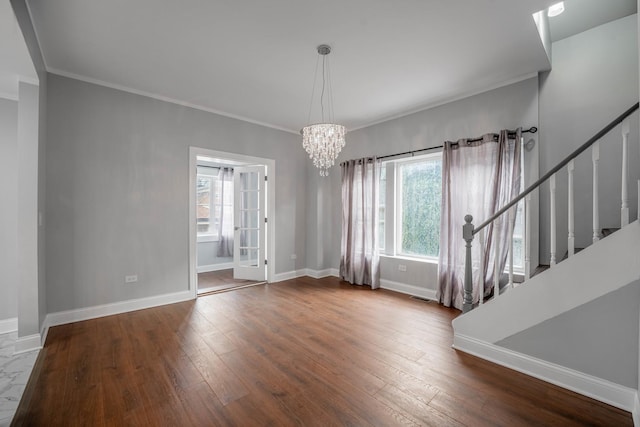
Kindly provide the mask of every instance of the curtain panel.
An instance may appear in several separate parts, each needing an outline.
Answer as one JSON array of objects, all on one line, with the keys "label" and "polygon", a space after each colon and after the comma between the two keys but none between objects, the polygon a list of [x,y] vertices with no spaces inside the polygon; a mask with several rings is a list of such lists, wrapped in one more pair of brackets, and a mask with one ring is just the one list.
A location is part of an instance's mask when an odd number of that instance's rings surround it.
[{"label": "curtain panel", "polygon": [[342,220],[340,270],[340,278],[353,284],[368,285],[373,289],[379,288],[379,252],[378,219],[379,179],[381,163],[374,157],[346,161],[341,164],[342,178]]},{"label": "curtain panel", "polygon": [[[437,297],[442,305],[455,307],[462,310],[463,306],[465,260],[465,242],[462,235],[465,214],[473,215],[473,223],[479,225],[514,198],[520,192],[521,170],[521,129],[519,128],[510,137],[507,130],[500,131],[496,141],[496,135],[492,134],[485,135],[478,141],[463,139],[456,142],[446,142],[443,149],[442,192],[442,207]],[[494,260],[497,255],[499,264],[499,271],[504,271],[508,253],[509,226],[507,212],[485,228],[484,257],[480,260],[480,244],[477,234],[472,246],[473,296],[474,305],[479,301],[480,291],[486,298],[493,290]],[[484,267],[484,277],[479,277],[480,262]]]},{"label": "curtain panel", "polygon": [[232,168],[223,167],[219,169],[218,179],[220,184],[219,201],[218,209],[220,210],[219,215],[219,237],[217,253],[217,257],[234,257],[234,224],[233,185],[234,181]]}]

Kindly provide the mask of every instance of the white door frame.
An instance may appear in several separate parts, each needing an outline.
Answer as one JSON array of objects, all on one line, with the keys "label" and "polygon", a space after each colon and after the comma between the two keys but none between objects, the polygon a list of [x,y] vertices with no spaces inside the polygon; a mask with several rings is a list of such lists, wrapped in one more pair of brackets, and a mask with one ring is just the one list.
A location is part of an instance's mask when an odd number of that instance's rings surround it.
[{"label": "white door frame", "polygon": [[196,202],[197,156],[204,156],[223,161],[234,161],[245,165],[256,164],[266,165],[267,187],[267,253],[267,282],[272,282],[275,276],[275,184],[276,173],[275,168],[275,160],[269,159],[190,146],[189,151],[189,247],[188,255],[189,263],[189,290],[192,294],[193,298],[197,298],[197,255],[196,251],[197,245]]}]

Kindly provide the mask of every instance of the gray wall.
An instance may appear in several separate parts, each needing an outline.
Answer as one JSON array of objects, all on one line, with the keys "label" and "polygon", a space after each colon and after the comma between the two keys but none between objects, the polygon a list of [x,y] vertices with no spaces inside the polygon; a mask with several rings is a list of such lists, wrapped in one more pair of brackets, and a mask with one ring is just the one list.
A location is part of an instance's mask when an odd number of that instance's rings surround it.
[{"label": "gray wall", "polygon": [[18,116],[18,102],[0,98],[0,195],[2,199],[0,206],[0,255],[0,305],[0,320],[17,317],[17,309],[18,301],[17,296],[18,270],[17,266],[18,262],[17,254],[18,238],[17,228],[18,220],[18,205],[17,166],[18,144],[17,136]]},{"label": "gray wall", "polygon": [[[47,192],[48,229],[47,240],[47,302],[49,312],[78,308],[180,291],[188,290],[188,147],[192,146],[273,159],[276,164],[276,274],[305,267],[307,160],[296,135],[124,92],[49,74],[48,107]],[[124,275],[138,274],[139,282],[124,285]],[[289,259],[292,253],[299,255],[296,261]]]},{"label": "gray wall", "polygon": [[207,267],[212,266],[218,264],[224,264],[233,263],[233,257],[217,257],[218,241],[207,241],[205,242],[197,242],[197,267]]},{"label": "gray wall", "polygon": [[[637,15],[632,15],[562,40],[553,44],[553,70],[540,77],[540,174],[549,170],[613,119],[638,101],[638,56]],[[621,151],[621,132],[618,126],[601,140],[600,181],[600,220],[602,227],[620,227]],[[589,149],[576,161],[575,182],[575,193],[576,213],[584,213],[576,217],[576,247],[585,247],[591,242],[592,230],[592,190],[591,153]],[[567,174],[565,169],[557,175],[557,212],[558,258],[566,253],[567,223]],[[637,208],[637,180],[640,176],[640,155],[638,151],[638,115],[636,111],[631,123],[630,156],[630,170],[631,184],[629,188],[631,217],[635,219]],[[548,186],[544,185],[540,207],[541,231],[541,263],[548,264],[549,256],[549,205]]]},{"label": "gray wall", "polygon": [[627,286],[496,343],[497,345],[625,386],[638,389],[638,338],[639,334],[638,321],[640,302],[640,281],[636,281]]},{"label": "gray wall", "polygon": [[[339,161],[366,156],[390,154],[440,145],[446,140],[455,140],[465,137],[472,137],[506,128],[514,129],[519,126],[528,127],[538,124],[538,78],[533,78],[410,115],[351,132],[347,136],[347,143],[344,151],[340,154]],[[323,201],[324,208],[317,223],[331,218],[333,233],[322,237],[327,240],[322,264],[319,268],[339,268],[341,214],[340,169],[334,167],[328,180],[318,187],[329,199]],[[437,267],[436,263],[428,263],[384,257],[381,262],[381,279],[436,290],[436,279]],[[398,264],[406,264],[407,272],[398,271]]]}]

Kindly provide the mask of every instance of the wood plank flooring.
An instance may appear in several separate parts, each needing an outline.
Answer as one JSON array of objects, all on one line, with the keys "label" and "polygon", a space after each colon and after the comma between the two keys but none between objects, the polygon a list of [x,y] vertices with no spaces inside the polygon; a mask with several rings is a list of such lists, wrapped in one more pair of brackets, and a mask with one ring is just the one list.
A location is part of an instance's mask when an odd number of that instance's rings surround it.
[{"label": "wood plank flooring", "polygon": [[276,284],[251,287],[202,297],[197,300],[51,328],[14,419],[14,426],[135,425],[184,426],[342,426],[422,426],[577,426],[581,425],[632,426],[631,414],[452,349],[451,321],[460,312],[393,292],[352,286],[333,278],[317,280],[306,277]]},{"label": "wood plank flooring", "polygon": [[198,295],[202,295],[208,293],[219,292],[260,283],[264,283],[249,280],[237,279],[233,279],[233,269],[228,269],[224,270],[220,270],[210,272],[198,273]]}]

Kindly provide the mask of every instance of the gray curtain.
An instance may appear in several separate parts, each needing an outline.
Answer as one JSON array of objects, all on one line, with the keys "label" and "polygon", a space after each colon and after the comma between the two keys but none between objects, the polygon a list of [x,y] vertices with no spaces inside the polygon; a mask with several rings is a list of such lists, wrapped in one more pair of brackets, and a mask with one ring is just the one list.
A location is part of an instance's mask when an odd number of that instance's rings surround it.
[{"label": "gray curtain", "polygon": [[[465,243],[462,236],[465,215],[470,214],[474,217],[473,224],[478,226],[511,200],[519,193],[521,174],[521,128],[510,136],[507,130],[501,131],[497,137],[493,134],[484,135],[478,142],[465,139],[454,142],[445,142],[443,152],[443,168],[442,207],[438,277],[438,300],[444,305],[462,309],[463,304],[465,257]],[[485,228],[484,258],[480,260],[480,248],[478,236],[475,236],[472,249],[473,291],[473,302],[478,303],[480,291],[487,297],[493,289],[494,259],[498,257],[500,271],[504,271],[508,252],[508,212],[499,219]],[[483,262],[485,274],[483,278],[479,277],[479,265]],[[496,252],[496,241],[500,249]]]},{"label": "gray curtain", "polygon": [[364,285],[369,285],[374,289],[379,288],[379,264],[378,209],[380,162],[375,157],[347,161],[341,164],[342,174],[342,231],[340,269],[340,278],[353,284]]},{"label": "gray curtain", "polygon": [[218,179],[220,191],[219,192],[219,202],[217,207],[219,210],[219,237],[217,253],[218,257],[234,257],[234,222],[233,217],[234,213],[233,200],[233,169],[225,167],[219,169]]}]

